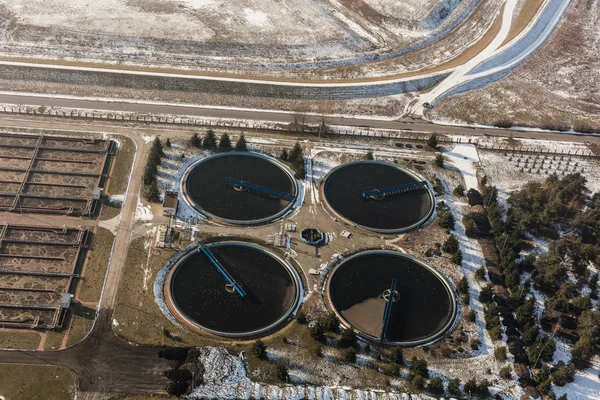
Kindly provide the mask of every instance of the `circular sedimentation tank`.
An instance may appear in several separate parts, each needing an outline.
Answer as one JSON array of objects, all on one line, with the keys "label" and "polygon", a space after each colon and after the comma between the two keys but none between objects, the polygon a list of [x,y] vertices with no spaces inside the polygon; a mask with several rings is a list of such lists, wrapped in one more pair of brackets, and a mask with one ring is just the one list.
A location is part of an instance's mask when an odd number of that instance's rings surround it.
[{"label": "circular sedimentation tank", "polygon": [[421,185],[415,190],[385,195],[377,195],[365,197],[363,194],[376,190],[381,190],[424,181],[412,172],[393,164],[377,161],[358,161],[339,166],[332,170],[325,178],[321,190],[322,196],[327,207],[335,216],[351,224],[373,231],[381,233],[400,233],[420,227],[432,216],[434,209],[434,196],[428,184]]},{"label": "circular sedimentation tank", "polygon": [[[359,253],[345,260],[331,272],[327,282],[327,295],[329,304],[344,323],[358,331],[362,336],[374,341],[380,341],[389,344],[412,347],[430,343],[444,336],[451,328],[456,317],[456,303],[454,292],[445,278],[433,268],[409,256],[397,252],[381,250],[374,250]],[[388,305],[391,298],[392,304]]]},{"label": "circular sedimentation tank", "polygon": [[[249,152],[227,152],[202,159],[189,167],[183,176],[181,192],[187,203],[199,212],[212,220],[229,224],[242,225],[254,225],[268,223],[281,217],[292,208],[299,191],[296,179],[287,166],[272,158],[261,154]],[[286,195],[278,198],[278,194]]]},{"label": "circular sedimentation tank", "polygon": [[[167,305],[173,315],[187,326],[198,332],[233,338],[250,338],[273,333],[286,323],[299,303],[302,291],[302,285],[300,277],[294,268],[279,256],[261,246],[240,242],[220,242],[192,249],[179,258],[169,272],[165,281],[164,292]],[[214,257],[224,274],[209,258]],[[225,278],[226,273],[232,280]]]}]

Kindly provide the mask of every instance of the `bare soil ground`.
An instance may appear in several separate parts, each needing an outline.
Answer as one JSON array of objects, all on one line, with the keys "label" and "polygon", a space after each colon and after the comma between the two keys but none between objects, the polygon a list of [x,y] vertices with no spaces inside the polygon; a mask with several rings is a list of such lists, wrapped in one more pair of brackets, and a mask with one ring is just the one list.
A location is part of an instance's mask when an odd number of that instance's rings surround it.
[{"label": "bare soil ground", "polygon": [[532,126],[558,129],[593,130],[600,130],[600,76],[597,72],[600,68],[600,57],[598,51],[600,36],[598,29],[600,25],[600,7],[597,2],[585,0],[575,0],[567,11],[566,16],[547,44],[523,65],[517,68],[505,78],[484,88],[444,99],[437,104],[431,115],[433,119],[493,124],[504,121],[521,126]]}]

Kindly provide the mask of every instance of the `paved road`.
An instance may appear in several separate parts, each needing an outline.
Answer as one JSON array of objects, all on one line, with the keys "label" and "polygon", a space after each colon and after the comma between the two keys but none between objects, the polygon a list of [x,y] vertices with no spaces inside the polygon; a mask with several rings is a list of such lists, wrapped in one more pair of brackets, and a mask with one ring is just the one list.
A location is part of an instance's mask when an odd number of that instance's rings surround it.
[{"label": "paved road", "polygon": [[[293,122],[293,114],[275,111],[264,111],[206,107],[189,105],[121,102],[64,98],[57,98],[29,95],[7,94],[0,94],[0,103],[53,107],[80,108],[93,110],[128,111],[143,113],[152,113],[230,119],[239,119],[255,121],[270,121],[284,123]],[[421,120],[381,120],[365,118],[348,118],[336,116],[326,116],[326,123],[330,125],[341,125],[353,127],[368,127],[382,129],[423,131],[442,134],[476,136],[482,136],[486,135],[506,137],[510,136],[575,142],[593,142],[600,143],[600,135],[593,136],[587,135],[572,135],[563,133],[520,131],[522,130],[445,125],[435,124]],[[307,118],[306,123],[320,124],[321,116],[312,115]],[[126,134],[132,130],[128,129],[119,129],[119,133]],[[165,128],[165,132],[173,130]]]}]

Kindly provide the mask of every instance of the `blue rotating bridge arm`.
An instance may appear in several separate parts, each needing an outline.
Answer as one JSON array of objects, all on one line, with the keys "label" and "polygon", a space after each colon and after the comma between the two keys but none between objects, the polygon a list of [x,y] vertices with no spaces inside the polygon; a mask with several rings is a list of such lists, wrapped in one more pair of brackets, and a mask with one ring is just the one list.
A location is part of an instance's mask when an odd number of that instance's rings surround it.
[{"label": "blue rotating bridge arm", "polygon": [[201,251],[209,260],[214,267],[222,274],[229,284],[231,284],[237,293],[242,297],[246,297],[246,292],[242,288],[239,283],[235,281],[235,280],[229,273],[214,256],[207,247],[203,246],[199,246],[198,251]]},{"label": "blue rotating bridge arm", "polygon": [[273,197],[283,199],[289,201],[293,201],[297,198],[294,195],[276,190],[265,187],[259,185],[236,179],[228,177],[225,177],[226,181],[231,184],[248,190],[267,195]]},{"label": "blue rotating bridge arm", "polygon": [[415,182],[386,188],[373,190],[361,193],[364,198],[369,198],[379,196],[388,196],[407,192],[424,188],[427,186],[427,181],[418,181],[420,182]]},{"label": "blue rotating bridge arm", "polygon": [[383,320],[380,338],[381,341],[385,341],[387,337],[387,329],[390,321],[394,295],[396,288],[397,282],[397,278],[392,278],[390,289],[390,294],[384,310]]}]

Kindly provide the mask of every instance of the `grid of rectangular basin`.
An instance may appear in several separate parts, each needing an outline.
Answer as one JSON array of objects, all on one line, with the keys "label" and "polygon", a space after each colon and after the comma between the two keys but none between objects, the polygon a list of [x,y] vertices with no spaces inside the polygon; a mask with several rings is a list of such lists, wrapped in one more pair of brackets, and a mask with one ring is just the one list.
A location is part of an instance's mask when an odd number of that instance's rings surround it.
[{"label": "grid of rectangular basin", "polygon": [[64,294],[68,293],[75,274],[82,250],[87,247],[88,231],[83,229],[60,227],[52,227],[0,224],[0,327],[31,328],[53,329],[62,325],[62,317],[61,300]]},{"label": "grid of rectangular basin", "polygon": [[0,133],[0,211],[53,213],[73,215],[86,215],[94,212],[96,204],[92,197],[94,189],[100,186],[112,146],[112,141],[92,138],[6,133]]}]

